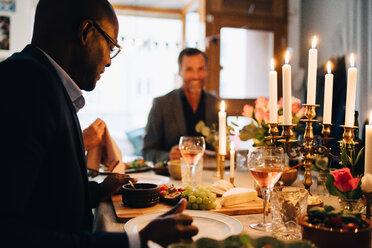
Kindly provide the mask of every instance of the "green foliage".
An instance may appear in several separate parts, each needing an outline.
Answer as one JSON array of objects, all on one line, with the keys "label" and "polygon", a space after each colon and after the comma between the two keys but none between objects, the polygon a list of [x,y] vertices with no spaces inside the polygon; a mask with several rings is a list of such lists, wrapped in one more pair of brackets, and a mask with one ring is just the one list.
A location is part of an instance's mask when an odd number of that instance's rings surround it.
[{"label": "green foliage", "polygon": [[315,157],[315,162],[316,163],[312,164],[311,169],[315,171],[328,171],[329,161],[328,157],[324,157],[319,155]]},{"label": "green foliage", "polygon": [[354,177],[360,175],[362,175],[362,173],[364,166],[364,147],[358,150],[357,145],[352,145],[349,149],[344,141],[340,144],[341,156],[341,160],[340,164],[344,167],[348,167],[350,169],[351,173]]},{"label": "green foliage", "polygon": [[261,237],[256,239],[252,239],[248,234],[241,234],[239,235],[234,235],[229,237],[224,240],[219,241],[209,238],[201,238],[194,242],[190,244],[173,244],[167,247],[170,248],[260,248],[264,247],[277,248],[317,248],[307,241],[284,242],[272,237]]}]

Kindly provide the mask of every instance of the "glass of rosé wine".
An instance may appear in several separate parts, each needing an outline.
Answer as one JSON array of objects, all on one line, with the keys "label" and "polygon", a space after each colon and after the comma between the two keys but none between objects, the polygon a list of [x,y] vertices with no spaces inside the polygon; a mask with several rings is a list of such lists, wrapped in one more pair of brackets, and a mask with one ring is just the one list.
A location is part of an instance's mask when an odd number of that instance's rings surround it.
[{"label": "glass of ros\u00e9 wine", "polygon": [[270,198],[270,194],[274,186],[277,182],[281,176],[285,165],[285,159],[284,152],[283,148],[279,147],[261,146],[256,147],[252,147],[249,151],[248,156],[248,167],[251,174],[256,183],[260,186],[262,191],[263,205],[263,222],[256,224],[251,224],[250,227],[257,230],[271,232],[271,223],[266,222],[266,217],[268,214],[268,203]]},{"label": "glass of ros\u00e9 wine", "polygon": [[186,168],[180,168],[183,170],[182,175],[184,181],[188,183],[192,186],[196,186],[197,180],[194,179],[199,175],[196,175],[196,167],[199,161],[203,155],[206,147],[205,141],[204,137],[200,136],[181,136],[179,143],[179,147],[183,160],[184,158]]}]

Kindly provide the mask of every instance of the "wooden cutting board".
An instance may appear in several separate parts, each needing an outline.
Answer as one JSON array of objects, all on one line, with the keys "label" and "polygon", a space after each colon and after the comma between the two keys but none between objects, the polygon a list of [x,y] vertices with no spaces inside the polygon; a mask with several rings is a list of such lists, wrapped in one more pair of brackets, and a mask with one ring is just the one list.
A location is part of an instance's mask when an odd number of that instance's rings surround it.
[{"label": "wooden cutting board", "polygon": [[[112,196],[112,200],[116,216],[118,222],[125,222],[137,216],[151,213],[156,212],[166,211],[172,207],[172,206],[167,205],[160,203],[154,206],[147,208],[129,208],[125,206],[122,201],[122,197],[123,196],[119,195]],[[257,197],[255,201],[245,203],[231,206],[227,207],[221,207],[219,202],[221,198],[220,197],[216,199],[217,204],[217,208],[209,211],[213,212],[220,213],[228,215],[235,215],[254,214],[263,213],[263,203],[262,199]]]}]

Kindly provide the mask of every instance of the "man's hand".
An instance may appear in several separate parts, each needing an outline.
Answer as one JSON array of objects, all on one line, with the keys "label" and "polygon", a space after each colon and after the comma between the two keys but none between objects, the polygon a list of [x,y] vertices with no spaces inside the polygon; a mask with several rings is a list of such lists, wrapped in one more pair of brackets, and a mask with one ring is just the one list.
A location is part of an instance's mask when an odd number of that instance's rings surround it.
[{"label": "man's hand", "polygon": [[140,231],[140,236],[142,247],[147,247],[147,241],[151,240],[165,247],[172,243],[183,241],[184,242],[192,242],[192,237],[198,233],[198,227],[191,225],[193,220],[191,216],[183,214],[182,213],[186,206],[187,202],[185,199],[181,199],[177,205],[167,212],[149,223],[145,228]]},{"label": "man's hand", "polygon": [[172,147],[169,154],[169,160],[179,160],[181,158],[181,154],[179,148],[179,147],[180,146],[176,145]]},{"label": "man's hand", "polygon": [[129,181],[132,181],[133,183],[137,182],[137,179],[131,178],[129,175],[125,174],[116,174],[116,173],[107,176],[102,183],[99,184],[99,190],[98,195],[99,193],[99,199],[102,201],[109,199],[113,194],[120,190],[121,187],[125,184],[129,183]]},{"label": "man's hand", "polygon": [[106,126],[105,122],[98,118],[97,118],[89,127],[83,130],[83,138],[84,142],[85,150],[89,150],[94,147],[101,143],[102,140],[106,130]]}]

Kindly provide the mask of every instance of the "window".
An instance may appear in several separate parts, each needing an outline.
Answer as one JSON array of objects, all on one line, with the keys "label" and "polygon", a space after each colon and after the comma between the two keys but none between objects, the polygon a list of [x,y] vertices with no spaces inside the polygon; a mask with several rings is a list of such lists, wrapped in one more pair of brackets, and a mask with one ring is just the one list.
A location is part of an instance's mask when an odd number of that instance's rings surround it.
[{"label": "window", "polygon": [[260,96],[268,97],[269,89],[269,63],[273,55],[273,32],[258,30],[249,30],[241,28],[224,28],[221,28],[221,49],[220,62],[223,69],[220,71],[220,96],[223,98],[233,98],[237,99],[250,98],[256,98]]},{"label": "window", "polygon": [[83,129],[88,126],[98,117],[104,120],[109,128],[111,135],[115,138],[123,138],[126,131],[144,127],[147,122],[148,113],[152,105],[153,98],[164,94],[174,89],[178,71],[177,58],[182,47],[180,43],[182,39],[182,24],[180,20],[131,16],[122,16],[118,15],[119,27],[118,43],[123,46],[123,51],[116,57],[112,61],[111,65],[102,76],[101,80],[97,82],[96,90],[89,92],[84,92],[84,96],[86,100],[86,105],[78,114]]}]

